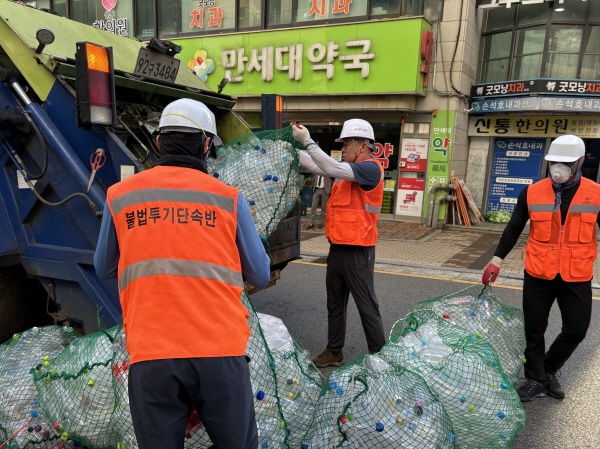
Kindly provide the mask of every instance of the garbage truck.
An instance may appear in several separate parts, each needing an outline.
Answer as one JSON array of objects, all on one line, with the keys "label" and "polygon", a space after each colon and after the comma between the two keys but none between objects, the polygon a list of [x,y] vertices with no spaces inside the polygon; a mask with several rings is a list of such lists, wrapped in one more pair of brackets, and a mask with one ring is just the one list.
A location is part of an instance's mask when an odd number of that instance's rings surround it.
[{"label": "garbage truck", "polygon": [[[210,89],[194,72],[177,58],[180,47],[169,41],[156,39],[146,42],[120,36],[68,19],[48,10],[38,9],[7,0],[0,0],[0,342],[29,327],[50,324],[67,324],[87,333],[119,324],[121,316],[116,280],[104,283],[94,274],[93,259],[107,190],[112,184],[154,165],[159,158],[154,137],[161,111],[168,103],[179,98],[191,98],[205,103],[215,113],[219,135],[225,144],[253,132],[232,109],[236,99]],[[281,268],[300,256],[300,206],[298,202],[264,242],[271,257],[272,282],[277,281]]]}]

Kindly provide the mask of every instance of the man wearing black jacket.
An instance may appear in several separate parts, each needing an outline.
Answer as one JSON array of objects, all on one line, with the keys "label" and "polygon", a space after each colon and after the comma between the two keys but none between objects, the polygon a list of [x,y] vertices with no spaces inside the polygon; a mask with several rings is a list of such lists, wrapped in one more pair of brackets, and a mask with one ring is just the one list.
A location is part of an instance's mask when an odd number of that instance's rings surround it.
[{"label": "man wearing black jacket", "polygon": [[[581,168],[585,155],[585,144],[579,137],[572,135],[563,135],[554,140],[545,159],[549,161],[549,177],[523,189],[519,195],[514,212],[502,235],[494,256],[485,268],[481,282],[487,286],[496,280],[503,260],[515,245],[528,220],[530,220],[530,230],[525,251],[525,268],[523,290],[523,308],[526,343],[524,372],[525,378],[515,386],[522,401],[527,402],[547,394],[557,399],[564,399],[565,393],[558,380],[559,371],[585,336],[590,323],[592,303],[591,283],[597,251],[596,224],[600,224],[600,186],[594,182],[581,177]],[[550,309],[557,299],[562,319],[562,330],[546,353],[544,336],[547,326]]]}]

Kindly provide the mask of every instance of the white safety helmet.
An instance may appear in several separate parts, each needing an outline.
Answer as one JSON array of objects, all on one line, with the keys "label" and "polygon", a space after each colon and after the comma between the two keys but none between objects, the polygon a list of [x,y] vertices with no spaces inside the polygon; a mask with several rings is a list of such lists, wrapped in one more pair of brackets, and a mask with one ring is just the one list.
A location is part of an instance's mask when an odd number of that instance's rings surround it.
[{"label": "white safety helmet", "polygon": [[186,98],[182,98],[172,102],[165,107],[159,121],[159,130],[162,132],[197,132],[201,130],[211,134],[212,140],[215,146],[219,146],[223,143],[217,134],[216,121],[213,112],[204,104],[198,101]]},{"label": "white safety helmet", "polygon": [[339,138],[334,141],[339,142],[343,142],[343,138],[354,138],[367,139],[373,142],[375,141],[374,133],[371,124],[364,120],[360,119],[351,119],[344,122],[342,130]]},{"label": "white safety helmet", "polygon": [[547,155],[545,156],[545,160],[556,162],[572,162],[576,161],[585,155],[585,145],[582,139],[574,135],[563,135],[555,139],[551,144]]}]

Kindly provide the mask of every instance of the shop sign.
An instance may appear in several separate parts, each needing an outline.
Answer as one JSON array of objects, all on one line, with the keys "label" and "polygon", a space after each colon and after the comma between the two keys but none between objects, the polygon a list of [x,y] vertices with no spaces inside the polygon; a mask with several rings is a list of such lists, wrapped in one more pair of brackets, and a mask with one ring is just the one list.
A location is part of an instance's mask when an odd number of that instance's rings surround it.
[{"label": "shop sign", "polygon": [[398,189],[396,203],[396,215],[413,216],[420,216],[422,211],[424,197],[425,179],[423,178],[407,177],[400,177],[398,181]]},{"label": "shop sign", "polygon": [[492,164],[490,174],[488,194],[486,205],[486,211],[506,211],[513,212],[519,194],[525,186],[530,185],[540,180],[540,176],[544,153],[545,139],[513,138],[496,138],[494,145]]},{"label": "shop sign", "polygon": [[567,134],[574,134],[582,138],[600,138],[600,116],[517,116],[513,117],[503,116],[470,116],[469,122],[468,136],[498,137],[555,137]]},{"label": "shop sign", "polygon": [[[429,158],[427,170],[426,187],[424,198],[423,217],[426,217],[428,212],[429,192],[432,186],[438,184],[447,184],[450,180],[450,163],[453,140],[453,132],[455,120],[455,111],[438,110],[432,120],[430,138]],[[443,218],[445,214],[445,204],[441,204],[439,218]]]},{"label": "shop sign", "polygon": [[429,142],[428,139],[403,138],[401,144],[401,158],[399,166],[402,172],[425,172],[427,168],[427,162]]},{"label": "shop sign", "polygon": [[549,97],[542,96],[538,97],[528,97],[516,99],[499,99],[477,100],[470,103],[474,113],[497,112],[539,111],[549,111],[592,112],[600,112],[600,99],[577,97]]},{"label": "shop sign", "polygon": [[375,143],[374,147],[374,151],[372,153],[373,157],[382,162],[384,170],[389,168],[389,157],[394,154],[394,145],[387,142],[383,144],[379,143]]},{"label": "shop sign", "polygon": [[[391,93],[414,93],[425,94],[421,66],[423,62],[421,44],[423,31],[430,29],[430,25],[421,18],[379,22],[369,22],[346,25],[267,31],[256,33],[243,33],[172,40],[184,49],[178,56],[215,91],[222,78],[230,79],[225,93],[232,95],[257,95],[263,93],[292,94]],[[397,69],[399,59],[397,41],[402,41],[402,70]]]},{"label": "shop sign", "polygon": [[471,98],[489,98],[531,94],[570,95],[595,96],[600,95],[600,81],[564,79],[531,79],[533,80],[513,81],[509,81],[496,83],[474,84],[471,88]]},{"label": "shop sign", "polygon": [[97,20],[92,23],[92,26],[102,30],[110,32],[117,35],[124,36],[128,36],[128,18],[117,18],[114,9],[117,4],[117,0],[102,0],[101,2],[105,10],[104,15],[105,20]]},{"label": "shop sign", "polygon": [[[552,2],[557,4],[561,4],[565,3],[565,0],[477,0],[477,6],[480,8],[487,8],[504,7],[509,8],[513,5],[521,4],[524,5],[538,4],[542,4],[546,2]],[[589,0],[587,0],[580,0],[585,2]]]}]

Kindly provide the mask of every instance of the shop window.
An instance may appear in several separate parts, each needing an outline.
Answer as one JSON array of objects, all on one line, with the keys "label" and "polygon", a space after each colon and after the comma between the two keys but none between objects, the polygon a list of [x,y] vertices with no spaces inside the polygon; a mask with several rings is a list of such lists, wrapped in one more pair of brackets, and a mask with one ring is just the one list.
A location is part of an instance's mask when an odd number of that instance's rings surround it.
[{"label": "shop window", "polygon": [[287,25],[292,23],[292,0],[268,0],[268,21],[267,26]]},{"label": "shop window", "polygon": [[538,4],[527,5],[523,7],[518,8],[517,21],[517,26],[524,26],[542,22],[542,23],[546,23],[548,21],[549,9],[547,2]]},{"label": "shop window", "polygon": [[148,4],[142,7],[138,6],[135,13],[136,35],[140,40],[148,40],[151,38],[156,36],[155,23],[155,19],[156,15],[155,11],[154,2],[148,2]]},{"label": "shop window", "polygon": [[365,17],[367,12],[367,0],[298,0],[295,22],[316,22],[326,20],[341,20],[354,17]]},{"label": "shop window", "polygon": [[52,3],[52,10],[65,17],[68,17],[68,11],[67,0],[54,0]]},{"label": "shop window", "polygon": [[537,27],[517,31],[514,56],[514,67],[511,79],[522,79],[539,78],[541,73],[542,60],[546,31],[545,27]]},{"label": "shop window", "polygon": [[509,61],[512,38],[512,32],[507,32],[482,37],[482,49],[481,51],[482,59],[479,72],[480,82],[494,82],[508,79]]},{"label": "shop window", "polygon": [[423,0],[404,0],[404,9],[403,14],[406,16],[421,16],[423,13]]},{"label": "shop window", "polygon": [[582,45],[583,47],[583,53],[581,72],[581,79],[600,79],[600,26],[589,27],[587,34],[587,37]]},{"label": "shop window", "polygon": [[[555,1],[532,4],[520,4],[512,8],[496,8],[485,10],[484,25],[484,33],[481,40],[480,61],[477,81],[484,83],[508,80],[541,78],[600,79],[600,28],[589,22],[600,23],[600,2],[579,1],[569,2],[562,12],[555,9],[562,5]],[[511,48],[510,35],[514,35]]]},{"label": "shop window", "polygon": [[[572,1],[567,4],[569,5],[562,5],[556,1],[554,7],[552,21],[578,21],[582,22],[586,20],[586,15],[587,3],[598,3],[591,0],[586,1],[588,2],[578,1]],[[558,8],[559,6],[563,6],[563,8]]]},{"label": "shop window", "polygon": [[262,0],[239,0],[239,11],[238,13],[239,19],[238,25],[240,30],[246,29],[259,28],[262,24]]},{"label": "shop window", "polygon": [[550,27],[548,42],[548,53],[546,65],[545,76],[553,78],[577,78],[577,66],[582,37],[583,27],[568,25],[554,25]]},{"label": "shop window", "polygon": [[600,2],[598,2],[590,1],[588,6],[588,20],[592,22],[600,22]]},{"label": "shop window", "polygon": [[[159,35],[162,36],[176,35],[180,28],[180,23],[182,7],[181,3],[177,2],[175,4],[170,0],[158,0]],[[186,16],[186,24],[187,23],[188,18]]]},{"label": "shop window", "polygon": [[87,6],[85,0],[72,0],[71,2],[70,15],[70,19],[83,23],[87,23]]},{"label": "shop window", "polygon": [[494,8],[487,11],[485,24],[484,31],[488,32],[511,28],[514,26],[515,16],[517,8],[505,8],[501,7],[499,8]]},{"label": "shop window", "polygon": [[35,3],[35,7],[39,9],[51,9],[51,4],[50,0],[37,0]]},{"label": "shop window", "polygon": [[376,16],[394,14],[400,14],[401,0],[372,0],[370,4],[371,6],[370,13],[371,17]]}]

